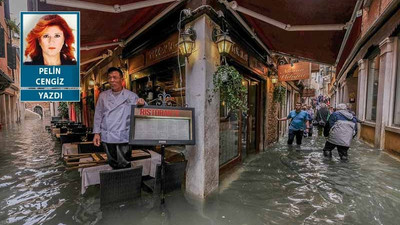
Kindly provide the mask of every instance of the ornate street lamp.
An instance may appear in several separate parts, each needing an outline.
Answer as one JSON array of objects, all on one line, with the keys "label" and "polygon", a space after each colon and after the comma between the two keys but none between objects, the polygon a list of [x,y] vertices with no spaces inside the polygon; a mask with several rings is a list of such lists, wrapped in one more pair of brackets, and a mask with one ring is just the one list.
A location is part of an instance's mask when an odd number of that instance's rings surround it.
[{"label": "ornate street lamp", "polygon": [[185,31],[180,34],[180,39],[178,45],[181,56],[182,55],[186,57],[189,57],[191,54],[194,48],[194,42],[196,38],[196,33],[191,26],[185,30]]},{"label": "ornate street lamp", "polygon": [[233,43],[229,35],[228,34],[228,29],[227,31],[223,31],[219,29],[214,29],[213,32],[212,38],[215,43],[217,44],[219,53],[223,56],[229,53],[232,47]]}]

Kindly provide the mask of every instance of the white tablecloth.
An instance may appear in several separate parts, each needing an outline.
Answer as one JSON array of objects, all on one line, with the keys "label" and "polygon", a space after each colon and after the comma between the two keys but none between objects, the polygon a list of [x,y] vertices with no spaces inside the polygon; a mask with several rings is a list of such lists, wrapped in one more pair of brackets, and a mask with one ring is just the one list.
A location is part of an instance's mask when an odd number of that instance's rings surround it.
[{"label": "white tablecloth", "polygon": [[[92,185],[100,184],[100,171],[111,170],[113,169],[107,164],[108,165],[101,165],[92,167],[84,168],[80,170],[81,174],[81,194],[84,194],[89,186]],[[161,164],[161,155],[153,151],[149,151],[151,155],[151,158],[144,159],[131,162],[132,167],[143,166],[143,168],[142,175],[145,176],[150,175],[151,177],[155,177],[156,169],[157,164]],[[92,159],[90,159],[82,159],[82,161],[88,161]]]}]

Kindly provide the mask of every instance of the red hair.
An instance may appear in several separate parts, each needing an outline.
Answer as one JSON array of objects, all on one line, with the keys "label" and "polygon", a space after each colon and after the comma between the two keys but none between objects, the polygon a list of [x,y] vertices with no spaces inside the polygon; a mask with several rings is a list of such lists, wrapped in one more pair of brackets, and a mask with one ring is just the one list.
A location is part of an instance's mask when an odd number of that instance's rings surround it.
[{"label": "red hair", "polygon": [[39,44],[39,39],[43,34],[45,29],[50,26],[57,26],[63,31],[65,42],[61,50],[61,54],[65,55],[66,59],[71,60],[75,60],[74,54],[75,48],[72,47],[72,45],[75,41],[74,34],[73,36],[72,30],[67,23],[61,16],[54,14],[50,15],[46,15],[40,18],[40,19],[34,28],[30,32],[27,36],[26,40],[27,42],[27,46],[25,52],[25,56],[29,56],[33,61],[36,58],[42,57],[42,50]]}]

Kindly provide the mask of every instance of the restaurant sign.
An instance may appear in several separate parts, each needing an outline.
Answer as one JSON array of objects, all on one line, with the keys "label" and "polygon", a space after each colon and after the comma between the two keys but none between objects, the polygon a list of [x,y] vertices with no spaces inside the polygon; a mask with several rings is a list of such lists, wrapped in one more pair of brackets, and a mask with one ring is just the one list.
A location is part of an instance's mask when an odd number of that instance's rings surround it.
[{"label": "restaurant sign", "polygon": [[278,75],[279,81],[287,81],[300,80],[309,79],[311,72],[311,63],[307,62],[300,62],[298,63],[282,65],[278,66]]},{"label": "restaurant sign", "polygon": [[177,55],[178,48],[177,44],[178,42],[178,34],[174,34],[169,38],[165,41],[153,48],[149,50],[145,53],[146,61],[146,66],[148,66]]},{"label": "restaurant sign", "polygon": [[239,62],[246,66],[248,65],[248,55],[246,51],[238,45],[237,44],[233,44],[230,52],[229,53],[230,56],[235,59]]},{"label": "restaurant sign", "polygon": [[268,71],[268,68],[262,63],[255,58],[253,57],[249,57],[249,66],[253,71],[261,76],[265,79]]},{"label": "restaurant sign", "polygon": [[315,89],[304,89],[302,93],[302,97],[314,97],[315,95]]},{"label": "restaurant sign", "polygon": [[131,126],[130,133],[129,144],[134,145],[193,145],[195,144],[194,121],[194,108],[165,107],[153,106],[146,106],[140,107],[132,106],[132,109],[130,125]]}]

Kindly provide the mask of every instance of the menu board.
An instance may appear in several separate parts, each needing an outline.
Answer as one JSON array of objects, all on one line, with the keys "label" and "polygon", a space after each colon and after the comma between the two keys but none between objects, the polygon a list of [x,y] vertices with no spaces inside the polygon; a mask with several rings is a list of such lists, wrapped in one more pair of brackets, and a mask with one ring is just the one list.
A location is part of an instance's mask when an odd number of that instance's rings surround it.
[{"label": "menu board", "polygon": [[148,106],[138,107],[132,106],[130,126],[130,138],[129,143],[132,145],[195,145],[194,130],[194,108],[188,108],[166,107]]}]

